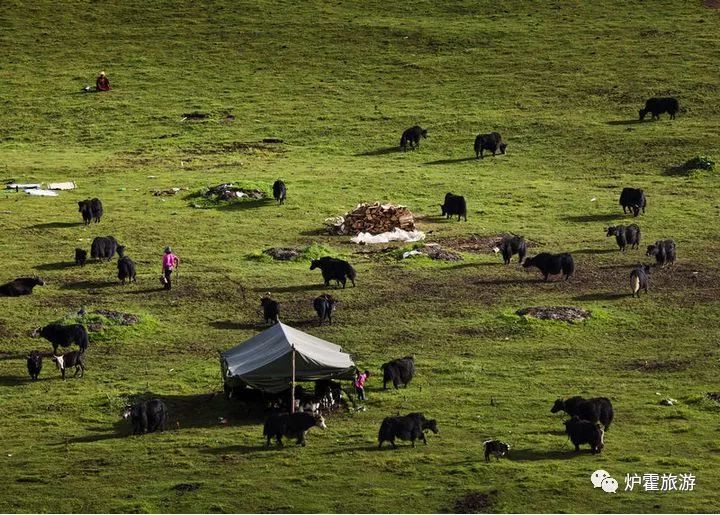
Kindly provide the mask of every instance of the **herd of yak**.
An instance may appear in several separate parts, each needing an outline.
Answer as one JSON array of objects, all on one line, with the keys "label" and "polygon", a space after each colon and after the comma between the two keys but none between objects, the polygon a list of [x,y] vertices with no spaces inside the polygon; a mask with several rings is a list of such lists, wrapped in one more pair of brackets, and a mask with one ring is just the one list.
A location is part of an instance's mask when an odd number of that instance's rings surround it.
[{"label": "herd of yak", "polygon": [[[565,423],[566,432],[578,451],[581,444],[588,444],[593,453],[599,453],[604,445],[604,433],[608,430],[614,416],[612,404],[608,398],[584,399],[580,396],[557,400],[551,409],[552,413],[564,411],[571,417]],[[343,395],[339,385],[335,384],[321,395],[331,399],[329,404],[313,403],[291,406],[277,404],[264,423],[263,433],[268,446],[274,437],[280,446],[284,437],[295,438],[300,445],[305,445],[305,435],[311,427],[327,428],[320,406],[335,405]],[[65,380],[65,369],[75,368],[75,376],[84,374],[85,366],[84,360],[89,340],[86,328],[81,324],[49,324],[34,331],[33,336],[42,336],[53,345],[52,359]],[[552,254],[544,252],[527,258],[527,244],[522,236],[509,235],[493,250],[500,253],[506,266],[516,254],[522,267],[538,267],[546,282],[551,275],[561,274],[568,281],[574,273],[575,265],[571,253]],[[410,441],[414,447],[417,439],[427,444],[426,431],[438,432],[437,422],[417,412],[384,419],[379,430],[378,445],[389,442],[394,449],[396,439]],[[131,421],[134,435],[164,430],[167,422],[167,408],[161,399],[150,399],[128,407],[122,416]],[[118,279],[123,283],[136,280],[135,264],[124,252],[125,248],[112,236],[94,238],[89,255],[95,260],[111,259],[118,254]],[[311,260],[310,270],[320,269],[326,288],[333,281],[344,289],[348,280],[355,286],[356,271],[348,261],[329,257]],[[385,363],[382,367],[384,389],[391,382],[395,388],[409,385],[415,373],[414,357],[408,356]],[[639,248],[641,231],[637,224],[608,227],[604,230],[608,237],[614,236],[620,251]],[[643,189],[623,188],[619,201],[624,213],[630,212],[636,217],[645,212],[647,200]],[[650,112],[655,120],[664,112],[674,118],[680,107],[675,98],[650,98],[639,112],[640,121]],[[476,159],[484,158],[484,151],[505,154],[508,147],[498,132],[477,135],[474,145]],[[35,286],[44,286],[45,282],[37,277],[23,277],[0,286],[0,296],[18,296],[31,294]],[[655,257],[657,266],[672,264],[677,256],[673,240],[665,239],[648,246],[645,255]],[[448,193],[441,207],[442,215],[468,219],[465,197]],[[320,323],[330,322],[338,301],[331,294],[322,294],[312,302]],[[78,202],[79,210],[86,225],[100,222],[103,215],[103,204],[98,198]],[[649,289],[650,265],[638,265],[630,274],[633,296]],[[400,144],[402,150],[419,148],[421,138],[427,138],[427,130],[416,125],[402,132]],[[279,322],[280,303],[268,294],[260,299],[265,322],[270,324]],[[484,441],[485,459],[507,455],[511,446],[498,440]],[[42,368],[42,353],[33,350],[27,357],[27,370],[33,380],[37,379]],[[285,202],[287,191],[285,183],[278,179],[273,186],[273,196],[279,205]],[[79,248],[75,250],[75,264],[83,266],[87,260],[87,251]],[[68,347],[74,344],[79,350],[58,354],[58,347]]]}]

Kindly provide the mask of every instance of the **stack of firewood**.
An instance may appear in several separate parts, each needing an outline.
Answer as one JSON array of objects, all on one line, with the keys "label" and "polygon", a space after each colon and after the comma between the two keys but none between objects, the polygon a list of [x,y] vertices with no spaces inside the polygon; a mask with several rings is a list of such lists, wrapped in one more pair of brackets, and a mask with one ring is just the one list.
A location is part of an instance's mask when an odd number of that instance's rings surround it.
[{"label": "stack of firewood", "polygon": [[379,234],[391,231],[396,228],[411,231],[415,229],[414,216],[405,206],[400,206],[376,203],[372,204],[362,203],[343,217],[332,218],[326,221],[330,234],[351,235],[356,235],[363,231],[373,234]]}]

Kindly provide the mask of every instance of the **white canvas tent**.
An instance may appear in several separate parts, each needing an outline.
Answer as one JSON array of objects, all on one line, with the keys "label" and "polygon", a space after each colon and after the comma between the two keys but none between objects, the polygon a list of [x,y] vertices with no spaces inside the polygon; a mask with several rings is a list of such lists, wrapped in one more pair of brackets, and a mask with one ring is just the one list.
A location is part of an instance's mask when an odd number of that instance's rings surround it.
[{"label": "white canvas tent", "polygon": [[277,323],[243,343],[221,353],[220,359],[223,378],[226,384],[235,385],[244,384],[268,392],[280,392],[288,388],[297,381],[313,381],[321,379],[352,379],[355,365],[349,354],[342,352],[341,347],[298,330],[281,323]]}]

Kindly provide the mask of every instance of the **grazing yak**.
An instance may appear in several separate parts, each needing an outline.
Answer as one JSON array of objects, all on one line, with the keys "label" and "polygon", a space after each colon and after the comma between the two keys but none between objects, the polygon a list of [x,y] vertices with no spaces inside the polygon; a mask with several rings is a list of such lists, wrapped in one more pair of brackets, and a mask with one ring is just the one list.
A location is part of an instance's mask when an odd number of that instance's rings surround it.
[{"label": "grazing yak", "polygon": [[658,265],[663,266],[667,264],[674,264],[676,257],[676,246],[673,240],[669,239],[664,240],[657,240],[654,244],[647,247],[646,256],[654,256]]},{"label": "grazing yak", "polygon": [[286,185],[281,179],[277,179],[273,185],[273,196],[276,202],[281,205],[283,204],[286,198]]},{"label": "grazing yak", "polygon": [[545,281],[548,281],[548,276],[560,274],[564,275],[566,281],[570,279],[574,272],[574,262],[571,253],[552,254],[548,253],[541,253],[533,257],[527,258],[522,265],[526,269],[533,266],[537,267],[541,272]]},{"label": "grazing yak", "polygon": [[403,151],[407,151],[407,146],[410,145],[410,148],[413,150],[420,147],[420,138],[427,138],[427,130],[420,127],[421,126],[416,125],[405,130],[402,134],[400,143],[400,147]]},{"label": "grazing yak", "polygon": [[51,359],[56,363],[58,370],[60,370],[62,379],[65,380],[65,371],[70,368],[75,367],[75,372],[73,377],[77,377],[78,373],[81,372],[81,377],[83,377],[85,368],[84,359],[84,351],[80,350],[81,351],[73,351],[65,353],[61,355],[53,355]]},{"label": "grazing yak", "polygon": [[627,187],[622,190],[619,203],[623,208],[623,212],[626,213],[630,210],[636,218],[638,216],[641,210],[644,215],[647,204],[647,200],[642,189],[632,188],[627,188]]},{"label": "grazing yak", "polygon": [[607,398],[602,397],[586,399],[580,396],[575,396],[568,399],[557,399],[551,409],[551,413],[556,413],[560,411],[564,411],[572,417],[577,416],[584,420],[588,420],[592,422],[601,422],[605,429],[608,430],[614,418],[614,412],[611,401]]},{"label": "grazing yak", "polygon": [[633,295],[639,297],[641,288],[647,294],[649,290],[651,267],[650,265],[639,265],[631,271],[630,276]]},{"label": "grazing yak", "polygon": [[83,353],[88,347],[89,340],[87,331],[84,326],[80,324],[64,325],[53,323],[41,328],[36,329],[33,333],[33,337],[41,336],[50,342],[53,347],[53,354],[57,354],[57,349],[59,346],[64,347],[68,347],[73,343],[77,344]]},{"label": "grazing yak", "polygon": [[378,436],[378,448],[382,447],[383,442],[389,441],[394,449],[398,448],[394,440],[398,439],[406,441],[411,441],[413,447],[415,447],[415,441],[420,438],[427,446],[427,440],[425,435],[425,431],[429,430],[436,434],[439,433],[435,419],[428,420],[422,413],[411,413],[404,416],[386,417],[381,424]]},{"label": "grazing yak", "polygon": [[627,226],[620,225],[618,226],[611,226],[606,229],[606,237],[615,236],[617,244],[621,252],[625,252],[628,245],[630,245],[631,249],[637,249],[640,243],[641,233],[640,227],[636,224],[631,224]]},{"label": "grazing yak", "polygon": [[659,119],[659,114],[668,113],[671,119],[675,119],[676,112],[679,112],[679,103],[677,99],[672,97],[663,97],[661,98],[651,98],[646,101],[645,108],[639,110],[639,118],[642,122],[648,112],[652,114],[652,119],[655,120]]},{"label": "grazing yak", "polygon": [[136,282],[136,271],[135,264],[132,259],[124,254],[125,247],[120,244],[117,248],[117,252],[119,257],[117,265],[118,271],[118,279],[120,280],[122,285],[124,285],[126,280],[130,282]]},{"label": "grazing yak", "polygon": [[300,413],[278,413],[270,415],[264,424],[263,435],[266,439],[266,446],[269,447],[272,438],[275,438],[279,447],[283,446],[282,437],[295,438],[298,445],[305,446],[306,444],[305,437],[308,430],[315,426],[319,427],[323,430],[327,428],[324,418],[318,413],[313,414],[304,412]]},{"label": "grazing yak", "polygon": [[105,259],[109,260],[113,258],[119,245],[116,239],[112,236],[107,236],[105,237],[96,237],[91,244],[91,257],[98,260]]},{"label": "grazing yak", "polygon": [[474,150],[476,155],[476,159],[484,158],[483,152],[487,150],[492,152],[494,157],[499,150],[502,155],[506,153],[507,144],[503,142],[500,133],[496,132],[494,132],[487,134],[478,134],[474,143]]},{"label": "grazing yak", "polygon": [[133,428],[133,434],[137,435],[141,435],[145,433],[150,433],[158,431],[163,432],[167,423],[167,410],[166,406],[162,400],[155,398],[147,401],[142,401],[132,406],[128,406],[123,413],[122,417],[131,421]]},{"label": "grazing yak", "polygon": [[446,219],[456,215],[459,222],[462,216],[466,222],[467,220],[467,208],[465,199],[463,196],[455,195],[449,192],[445,196],[444,204],[440,205],[442,215],[446,217]]},{"label": "grazing yak", "polygon": [[312,260],[310,270],[320,268],[324,280],[324,284],[327,288],[331,280],[335,280],[338,286],[342,284],[344,290],[348,278],[355,287],[356,270],[346,261],[329,257],[323,257],[323,258]]},{"label": "grazing yak", "polygon": [[509,264],[513,255],[518,254],[520,264],[522,264],[526,256],[527,248],[526,242],[522,236],[505,236],[499,244],[498,246],[492,249],[496,252],[500,252],[503,257],[504,264],[507,265]]},{"label": "grazing yak", "polygon": [[33,350],[27,357],[27,369],[30,376],[32,380],[37,380],[40,373],[42,369],[42,356],[39,351]]},{"label": "grazing yak", "polygon": [[396,390],[401,385],[408,386],[415,374],[414,356],[407,356],[405,357],[392,360],[382,365],[381,369],[383,372],[383,388],[387,390],[387,385],[390,381]]},{"label": "grazing yak", "polygon": [[271,298],[269,293],[262,297],[261,298],[261,306],[263,310],[263,315],[265,323],[273,325],[279,323],[280,304],[279,302]]},{"label": "grazing yak", "polygon": [[18,296],[29,295],[32,293],[35,286],[45,286],[46,284],[44,280],[38,277],[25,277],[16,279],[0,286],[0,296],[7,296],[14,297]]},{"label": "grazing yak", "polygon": [[510,445],[502,442],[498,440],[488,440],[483,442],[485,462],[490,462],[490,456],[493,455],[495,456],[497,461],[499,461],[500,457],[504,456],[508,454],[510,449]]},{"label": "grazing yak", "polygon": [[589,444],[593,454],[600,453],[604,447],[604,431],[601,423],[582,419],[575,415],[574,417],[564,422],[567,433],[571,441],[575,446],[575,451],[579,452],[581,444]]},{"label": "grazing yak", "polygon": [[326,321],[332,326],[332,314],[336,308],[338,301],[329,294],[322,294],[314,299],[313,306],[318,316],[320,327]]},{"label": "grazing yak", "polygon": [[78,202],[79,210],[82,216],[85,225],[89,225],[93,221],[99,223],[103,214],[102,202],[97,198],[80,201]]},{"label": "grazing yak", "polygon": [[77,248],[75,250],[75,264],[79,266],[84,266],[87,260],[87,251],[83,249]]}]

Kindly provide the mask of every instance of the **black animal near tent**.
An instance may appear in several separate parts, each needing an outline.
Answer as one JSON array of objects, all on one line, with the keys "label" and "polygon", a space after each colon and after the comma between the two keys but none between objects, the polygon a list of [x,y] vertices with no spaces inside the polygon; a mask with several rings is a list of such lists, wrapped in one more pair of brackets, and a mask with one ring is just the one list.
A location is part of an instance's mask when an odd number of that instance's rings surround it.
[{"label": "black animal near tent", "polygon": [[267,392],[276,393],[284,391],[296,382],[315,381],[324,379],[349,380],[354,378],[355,365],[349,354],[342,352],[341,347],[288,326],[280,322],[274,325],[243,343],[221,353],[220,358],[223,379],[226,385],[231,386],[245,385]]}]

